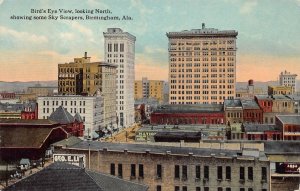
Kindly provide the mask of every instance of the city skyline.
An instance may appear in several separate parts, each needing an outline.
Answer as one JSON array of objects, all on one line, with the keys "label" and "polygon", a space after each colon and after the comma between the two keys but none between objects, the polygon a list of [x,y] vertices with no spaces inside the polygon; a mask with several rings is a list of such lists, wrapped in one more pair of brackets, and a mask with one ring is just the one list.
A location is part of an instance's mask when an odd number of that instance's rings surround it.
[{"label": "city skyline", "polygon": [[[157,2],[152,2],[135,0],[127,1],[104,1],[89,0],[84,2],[78,1],[67,2],[34,0],[20,3],[15,1],[0,0],[0,14],[1,18],[0,29],[0,39],[2,55],[0,59],[1,66],[0,81],[34,81],[57,80],[57,64],[67,62],[75,57],[81,57],[86,50],[93,61],[104,61],[104,42],[103,33],[109,27],[118,27],[136,36],[136,80],[140,80],[144,76],[150,79],[168,80],[168,40],[165,33],[200,28],[202,23],[206,23],[206,28],[216,28],[222,30],[235,30],[239,32],[237,44],[237,81],[245,81],[252,79],[259,81],[277,80],[280,73],[286,70],[300,75],[300,58],[298,54],[300,50],[298,46],[300,40],[296,38],[300,27],[300,23],[295,19],[300,17],[300,0],[277,1],[265,0],[261,1],[253,0],[236,0],[206,1],[202,0],[196,1],[190,1],[172,2],[168,0]],[[110,9],[113,15],[130,15],[134,20],[122,21],[49,21],[36,21],[9,20],[10,16],[14,15],[18,16],[29,15],[31,9],[49,9]],[[129,7],[125,11],[124,7]]]}]

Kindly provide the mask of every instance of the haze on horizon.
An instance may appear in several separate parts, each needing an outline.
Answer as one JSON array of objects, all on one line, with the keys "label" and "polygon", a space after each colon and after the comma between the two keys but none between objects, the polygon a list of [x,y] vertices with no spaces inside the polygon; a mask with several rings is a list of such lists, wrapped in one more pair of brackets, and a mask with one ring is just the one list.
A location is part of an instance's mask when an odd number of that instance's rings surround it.
[{"label": "haze on horizon", "polygon": [[[169,0],[155,1],[131,0],[90,0],[84,1],[34,0],[27,1],[7,0],[0,0],[0,47],[1,51],[0,64],[0,81],[38,81],[57,80],[57,63],[72,62],[74,57],[82,57],[85,51],[92,57],[92,61],[104,61],[104,43],[103,32],[110,27],[117,27],[136,36],[136,80],[146,77],[159,80],[168,80],[168,40],[165,33],[201,28],[201,23],[205,23],[207,28],[215,28],[221,30],[236,30],[239,34],[237,38],[237,81],[246,81],[250,79],[257,81],[276,81],[280,72],[285,70],[300,75],[300,41],[298,37],[300,29],[300,23],[297,18],[300,18],[300,0],[195,0],[173,1]],[[128,15],[133,17],[133,21],[49,21],[36,21],[9,20],[10,15],[29,15],[32,8],[37,9],[92,9],[96,8],[103,9],[111,9],[113,15]]]}]

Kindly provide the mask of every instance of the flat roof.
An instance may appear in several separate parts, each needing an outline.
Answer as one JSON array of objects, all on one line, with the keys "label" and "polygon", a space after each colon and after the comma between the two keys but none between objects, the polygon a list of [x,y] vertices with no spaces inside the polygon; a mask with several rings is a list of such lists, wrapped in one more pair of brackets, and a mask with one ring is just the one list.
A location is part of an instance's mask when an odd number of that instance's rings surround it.
[{"label": "flat roof", "polygon": [[156,108],[153,113],[206,113],[219,112],[223,112],[223,104],[187,104],[183,105],[179,104],[168,104],[166,105],[161,105]]},{"label": "flat roof", "polygon": [[243,109],[260,109],[259,105],[254,101],[256,100],[250,99],[244,99],[246,100],[241,100],[242,105]]},{"label": "flat roof", "polygon": [[265,141],[264,143],[265,153],[268,154],[300,154],[300,141]]},{"label": "flat roof", "polygon": [[225,108],[228,107],[242,107],[242,104],[240,99],[226,99],[224,102],[224,106]]},{"label": "flat roof", "polygon": [[[148,152],[152,154],[165,154],[167,153],[171,155],[188,155],[208,157],[227,157],[231,158],[235,157],[249,159],[249,158],[253,159],[253,156],[241,156],[241,150],[236,150],[214,149],[201,148],[187,147],[166,146],[158,145],[136,144],[114,143],[94,141],[81,141],[81,142],[71,145],[64,149],[86,150],[101,151],[105,150],[115,152],[126,152],[124,151],[135,153],[144,153]],[[261,151],[259,158],[266,160],[265,154]],[[64,147],[66,145],[59,145],[55,145]]]},{"label": "flat roof", "polygon": [[262,124],[248,124],[247,123],[243,124],[243,125],[246,132],[257,132],[272,131],[279,131],[279,129],[276,125]]},{"label": "flat roof", "polygon": [[300,115],[277,115],[276,117],[284,124],[300,125]]},{"label": "flat roof", "polygon": [[178,32],[167,32],[166,34],[168,38],[175,37],[189,36],[198,37],[216,36],[229,36],[236,37],[238,34],[238,32],[234,30],[220,30],[212,28],[205,28],[201,29],[197,29],[185,30]]},{"label": "flat roof", "polygon": [[221,125],[213,124],[206,124],[208,125],[202,124],[204,125],[144,125],[136,132],[141,132],[145,131],[149,132],[153,131],[154,132],[163,131],[184,132],[192,132],[207,131],[218,130],[216,131],[224,130],[226,129],[226,125],[220,124]]}]

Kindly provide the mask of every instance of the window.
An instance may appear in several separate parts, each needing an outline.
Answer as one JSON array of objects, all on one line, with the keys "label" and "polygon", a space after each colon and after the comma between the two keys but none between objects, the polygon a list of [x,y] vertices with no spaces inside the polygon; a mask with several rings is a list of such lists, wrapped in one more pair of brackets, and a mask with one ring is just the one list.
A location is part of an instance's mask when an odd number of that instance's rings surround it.
[{"label": "window", "polygon": [[248,167],[248,178],[249,180],[253,180],[253,167]]},{"label": "window", "polygon": [[182,167],[182,179],[185,180],[187,179],[187,167],[188,166],[184,165]]},{"label": "window", "polygon": [[175,186],[175,187],[174,191],[180,191],[179,186]]},{"label": "window", "polygon": [[144,171],[143,164],[139,164],[139,177],[143,178],[144,176]]},{"label": "window", "polygon": [[227,187],[229,188],[226,188],[226,191],[231,191],[231,188]]},{"label": "window", "polygon": [[175,165],[175,178],[180,178],[179,172],[180,174],[179,170],[180,172],[179,165]]},{"label": "window", "polygon": [[240,180],[244,180],[245,178],[245,168],[244,167],[240,167]]},{"label": "window", "polygon": [[120,52],[124,52],[124,43],[121,43],[120,46]]},{"label": "window", "polygon": [[201,187],[196,187],[196,191],[201,191]]},{"label": "window", "polygon": [[253,188],[248,188],[248,191],[253,191]]},{"label": "window", "polygon": [[226,179],[229,180],[231,179],[231,167],[230,166],[226,166]]},{"label": "window", "polygon": [[187,186],[183,186],[182,189],[182,191],[187,191]]},{"label": "window", "polygon": [[[222,180],[222,166],[218,166],[217,169],[217,176],[218,180]],[[218,190],[219,190],[219,189],[218,188]]]},{"label": "window", "polygon": [[223,188],[222,187],[218,187],[217,191],[218,190],[219,191],[223,191]]},{"label": "window", "polygon": [[111,163],[110,168],[110,173],[111,175],[115,175],[115,164],[113,163]]},{"label": "window", "polygon": [[196,179],[200,179],[200,165],[197,165],[195,170],[196,172]]},{"label": "window", "polygon": [[245,191],[245,188],[240,188],[240,191]]},{"label": "window", "polygon": [[204,166],[204,179],[209,179],[209,166]]},{"label": "window", "polygon": [[162,176],[162,165],[158,164],[157,167],[157,178],[161,178]]},{"label": "window", "polygon": [[118,164],[118,177],[122,177],[123,173],[122,164]]},{"label": "window", "polygon": [[162,189],[161,190],[161,185],[157,185],[156,190],[157,191],[161,191]]},{"label": "window", "polygon": [[267,168],[266,167],[262,167],[262,181],[267,181]]},{"label": "window", "polygon": [[209,187],[204,187],[204,191],[209,191]]},{"label": "window", "polygon": [[131,177],[135,177],[136,175],[136,165],[135,164],[131,164]]}]

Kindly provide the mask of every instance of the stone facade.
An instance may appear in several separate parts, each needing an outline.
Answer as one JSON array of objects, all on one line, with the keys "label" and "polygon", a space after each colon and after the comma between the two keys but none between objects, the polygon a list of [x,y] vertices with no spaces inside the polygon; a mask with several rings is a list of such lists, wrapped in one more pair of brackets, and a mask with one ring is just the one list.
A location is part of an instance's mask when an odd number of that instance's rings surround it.
[{"label": "stone facade", "polygon": [[[100,172],[112,174],[121,178],[148,185],[150,191],[156,191],[160,188],[165,191],[184,190],[194,191],[203,190],[227,190],[236,191],[245,190],[266,191],[270,190],[269,160],[255,157],[241,156],[236,155],[228,156],[225,150],[209,150],[212,152],[208,155],[207,153],[202,155],[194,154],[186,149],[181,149],[183,154],[174,153],[170,151],[165,151],[157,152],[157,149],[150,148],[143,151],[138,149],[132,150],[125,147],[122,151],[118,145],[118,149],[107,147],[98,148],[94,143],[90,143],[90,148],[70,148],[55,147],[55,153],[76,154],[86,154],[87,162],[89,168]],[[214,155],[214,151],[222,153]]]}]

